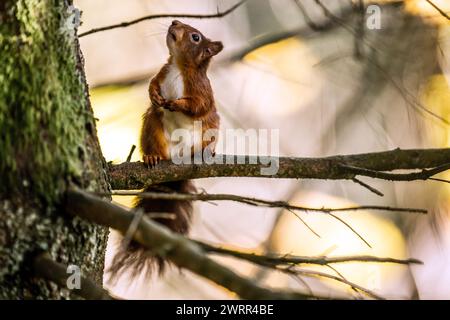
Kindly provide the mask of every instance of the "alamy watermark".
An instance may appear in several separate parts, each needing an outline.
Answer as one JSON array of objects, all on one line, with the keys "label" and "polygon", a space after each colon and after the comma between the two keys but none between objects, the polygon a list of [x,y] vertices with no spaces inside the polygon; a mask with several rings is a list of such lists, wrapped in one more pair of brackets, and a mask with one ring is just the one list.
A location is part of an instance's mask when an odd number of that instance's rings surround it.
[{"label": "alamy watermark", "polygon": [[[203,130],[202,121],[194,121],[193,128],[186,129],[180,128],[174,130],[169,138],[172,145],[171,152],[171,159],[174,164],[246,164],[262,165],[260,171],[261,175],[275,175],[279,169],[279,129],[227,129],[220,131],[216,129],[211,129]],[[225,150],[239,156],[217,154],[213,153],[213,150]]]},{"label": "alamy watermark", "polygon": [[66,284],[66,285],[69,290],[77,289],[81,289],[81,270],[79,266],[75,265],[69,265],[67,268],[66,273],[71,275],[67,277]]},{"label": "alamy watermark", "polygon": [[377,30],[381,29],[381,10],[380,6],[376,5],[369,5],[366,10],[367,17],[366,20],[366,27],[370,30]]}]

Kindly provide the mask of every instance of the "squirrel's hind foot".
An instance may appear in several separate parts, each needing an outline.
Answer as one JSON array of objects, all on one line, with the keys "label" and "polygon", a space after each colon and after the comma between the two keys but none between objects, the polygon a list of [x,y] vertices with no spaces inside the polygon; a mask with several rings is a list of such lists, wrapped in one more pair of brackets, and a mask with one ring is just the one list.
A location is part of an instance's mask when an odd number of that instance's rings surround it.
[{"label": "squirrel's hind foot", "polygon": [[143,158],[144,164],[149,168],[154,168],[162,159],[162,157],[157,155],[144,155]]}]

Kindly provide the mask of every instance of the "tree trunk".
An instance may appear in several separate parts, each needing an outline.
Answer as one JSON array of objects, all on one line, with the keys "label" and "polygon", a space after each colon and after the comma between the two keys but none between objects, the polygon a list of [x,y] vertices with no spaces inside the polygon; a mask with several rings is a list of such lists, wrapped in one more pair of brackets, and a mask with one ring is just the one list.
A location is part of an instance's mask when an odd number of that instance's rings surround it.
[{"label": "tree trunk", "polygon": [[81,55],[73,26],[74,13],[71,1],[57,0],[2,0],[0,6],[0,179],[0,299],[57,299],[71,297],[70,292],[34,275],[31,267],[33,255],[45,250],[59,263],[79,265],[84,276],[88,276],[101,285],[104,257],[108,232],[107,228],[97,226],[69,216],[60,209],[66,189],[72,185],[91,191],[107,191],[109,187],[105,163],[98,143],[94,117],[90,104]]}]

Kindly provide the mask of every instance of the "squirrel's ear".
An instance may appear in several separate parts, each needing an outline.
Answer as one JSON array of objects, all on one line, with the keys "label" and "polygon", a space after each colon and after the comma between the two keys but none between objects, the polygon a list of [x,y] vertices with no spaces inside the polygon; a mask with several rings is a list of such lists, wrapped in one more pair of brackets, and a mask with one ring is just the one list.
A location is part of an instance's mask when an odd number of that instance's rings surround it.
[{"label": "squirrel's ear", "polygon": [[222,42],[218,41],[214,41],[209,43],[205,50],[205,57],[211,57],[219,53],[223,49],[223,45]]}]

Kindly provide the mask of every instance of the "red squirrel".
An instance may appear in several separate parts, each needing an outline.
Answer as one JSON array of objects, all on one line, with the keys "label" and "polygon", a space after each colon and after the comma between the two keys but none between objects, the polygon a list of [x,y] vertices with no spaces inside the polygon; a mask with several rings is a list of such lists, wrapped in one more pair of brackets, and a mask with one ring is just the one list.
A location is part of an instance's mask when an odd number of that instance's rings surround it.
[{"label": "red squirrel", "polygon": [[[210,129],[219,129],[220,119],[216,109],[212,89],[207,75],[207,71],[211,58],[222,50],[223,46],[221,42],[208,39],[198,30],[175,19],[168,29],[166,40],[170,55],[168,61],[151,81],[149,87],[151,105],[144,114],[140,140],[144,164],[150,168],[156,166],[160,160],[170,160],[172,146],[171,135],[174,130],[179,129],[193,130],[194,121],[200,121],[202,126],[202,133]],[[188,233],[192,209],[192,203],[187,201],[156,200],[141,198],[136,201],[135,208],[141,208],[150,218],[152,212],[175,214],[173,219],[154,218],[154,220],[179,233],[184,234]],[[154,256],[133,241],[127,248],[120,247],[114,259],[110,270],[113,277],[128,269],[132,271],[131,275],[135,276],[144,271],[150,272],[155,268],[162,272],[166,261],[162,257]],[[180,192],[184,193],[196,191],[192,182],[187,180],[163,183],[146,187],[144,191],[161,192]],[[201,149],[210,148],[209,152],[214,153],[214,137],[209,140],[201,141]],[[193,156],[194,145],[190,154]]]}]

